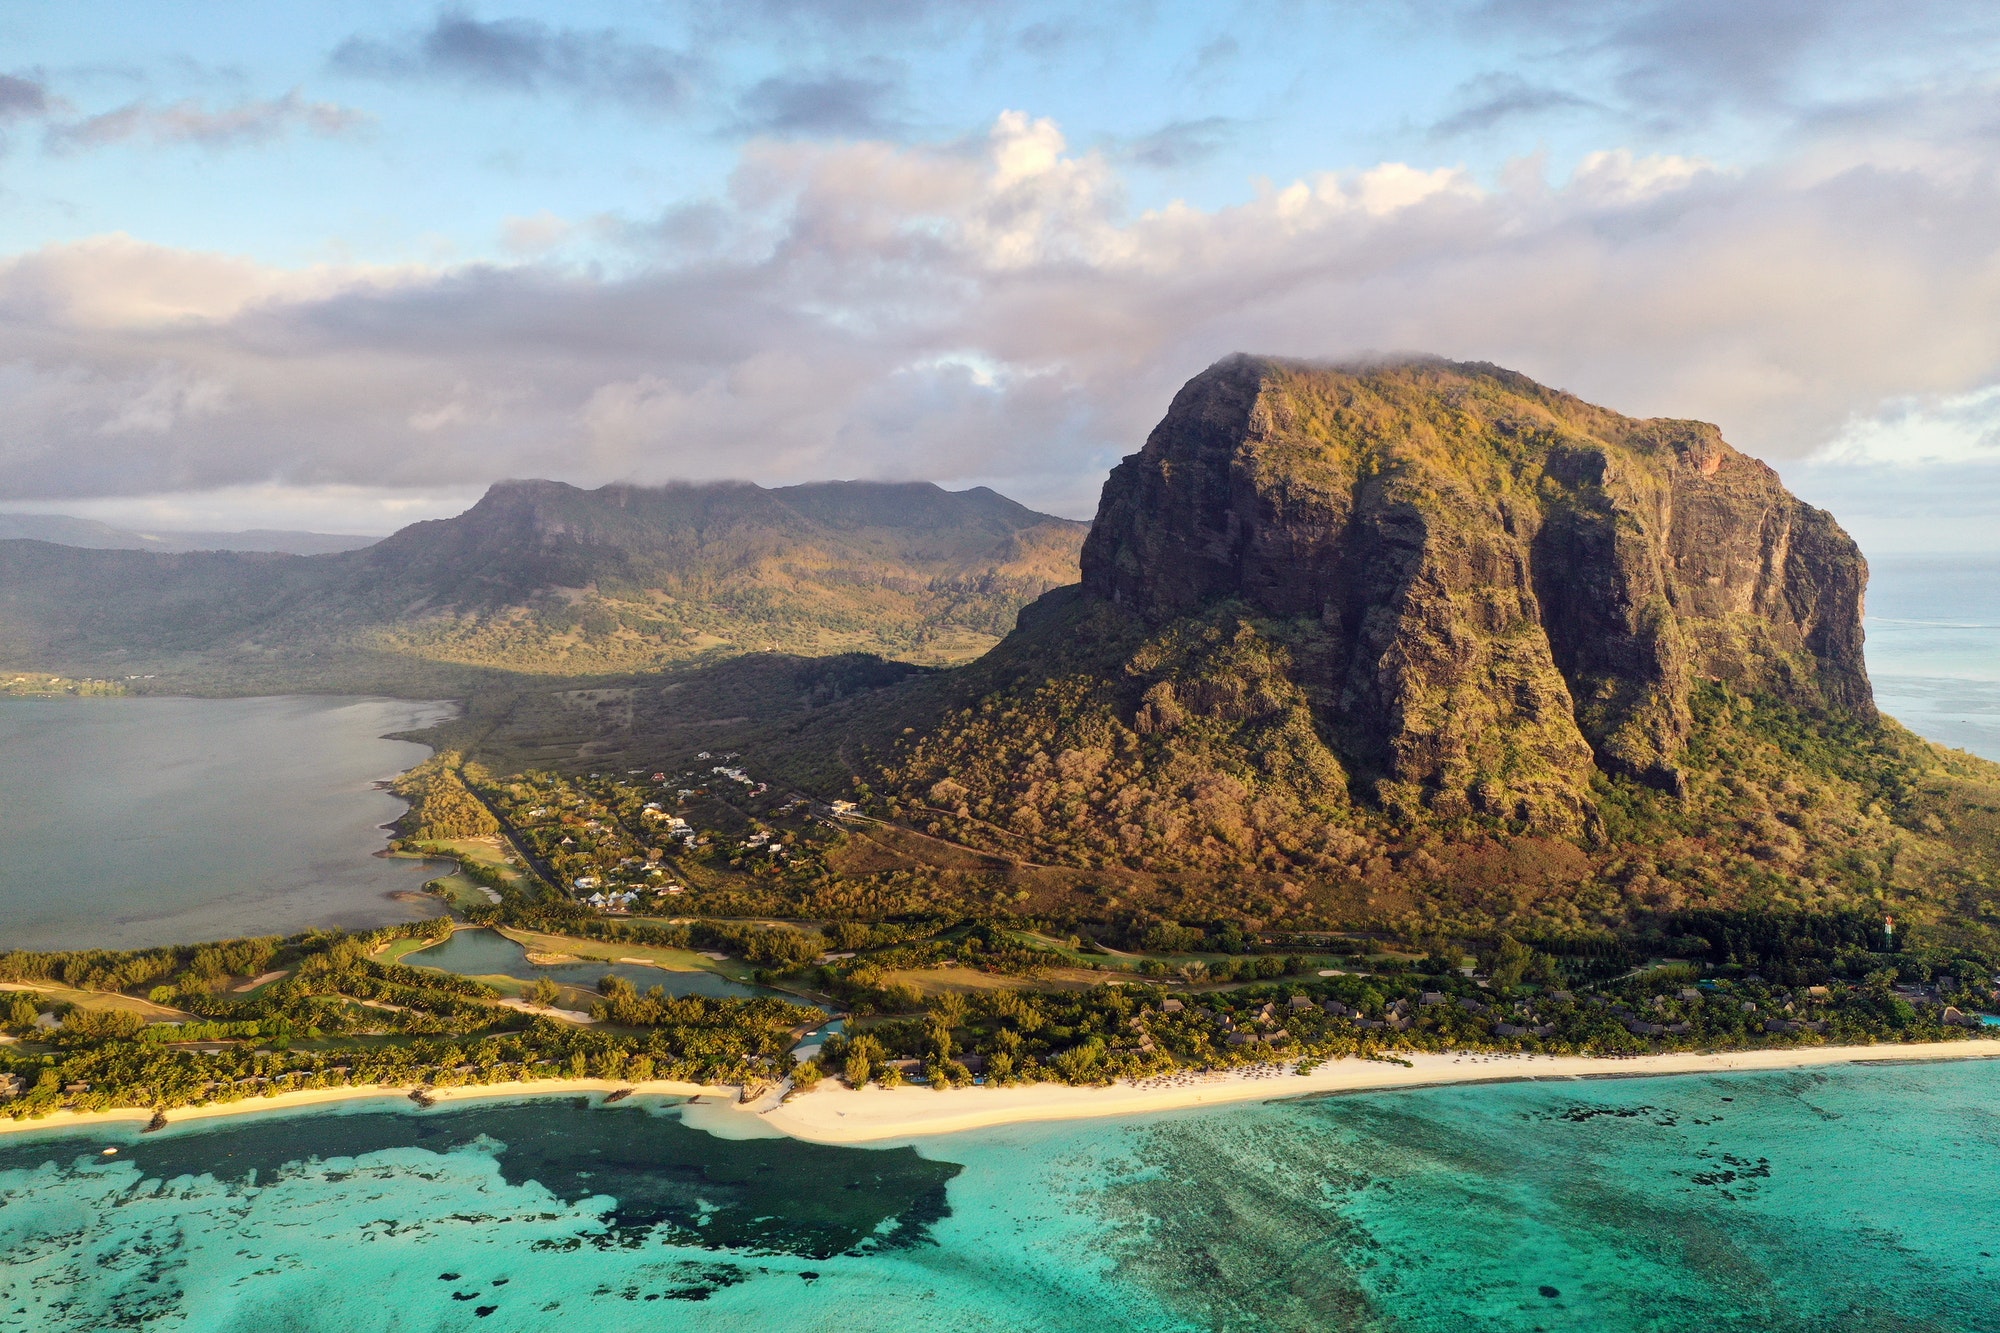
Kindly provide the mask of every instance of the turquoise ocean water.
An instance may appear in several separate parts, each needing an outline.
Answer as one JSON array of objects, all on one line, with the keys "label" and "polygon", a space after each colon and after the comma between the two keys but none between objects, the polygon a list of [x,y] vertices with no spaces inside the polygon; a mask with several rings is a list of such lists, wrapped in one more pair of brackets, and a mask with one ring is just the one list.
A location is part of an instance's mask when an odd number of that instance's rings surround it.
[{"label": "turquoise ocean water", "polygon": [[1489,1085],[1288,1101],[1120,1120],[1009,1127],[884,1149],[814,1147],[781,1139],[719,1140],[682,1125],[672,1106],[549,1100],[417,1112],[387,1103],[194,1127],[0,1142],[0,1326],[9,1329],[387,1330],[698,1329],[749,1326],[836,1330],[1370,1329],[1450,1333],[1728,1329],[1839,1331],[1999,1329],[2000,1062],[1966,1062],[1766,1074]]}]

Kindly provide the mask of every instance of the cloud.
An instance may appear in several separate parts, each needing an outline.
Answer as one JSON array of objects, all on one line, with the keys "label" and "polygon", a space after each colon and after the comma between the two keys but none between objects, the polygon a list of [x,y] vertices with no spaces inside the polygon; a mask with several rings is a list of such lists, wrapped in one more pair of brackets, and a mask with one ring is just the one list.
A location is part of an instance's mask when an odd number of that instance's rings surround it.
[{"label": "cloud", "polygon": [[901,79],[876,64],[869,73],[828,72],[812,74],[796,73],[768,77],[751,86],[738,99],[733,133],[744,135],[863,137],[888,133],[898,125],[890,109],[902,88]]},{"label": "cloud", "polygon": [[1506,122],[1553,112],[1595,109],[1595,104],[1588,99],[1554,87],[1532,84],[1516,74],[1488,74],[1460,86],[1457,108],[1431,125],[1428,132],[1433,141],[1488,131]]},{"label": "cloud", "polygon": [[1194,77],[1199,79],[1211,76],[1238,60],[1241,54],[1240,44],[1235,37],[1225,34],[1209,40],[1194,55]]},{"label": "cloud", "polygon": [[257,528],[383,535],[409,523],[449,517],[465,510],[478,499],[482,488],[392,488],[330,484],[305,486],[252,484],[140,497],[112,497],[12,504],[8,512],[69,514],[140,532],[190,531],[225,532]]},{"label": "cloud", "polygon": [[390,80],[448,80],[523,94],[562,94],[588,102],[612,102],[656,112],[678,109],[689,95],[695,62],[685,54],[651,43],[635,40],[613,29],[586,30],[554,27],[532,19],[479,20],[458,11],[440,13],[429,28],[388,40],[357,35],[344,41],[331,55],[331,65],[340,72]]},{"label": "cloud", "polygon": [[105,436],[144,435],[160,436],[187,421],[214,416],[227,408],[230,394],[227,385],[219,380],[190,376],[171,364],[160,364],[146,383],[136,388],[97,429]]},{"label": "cloud", "polygon": [[0,121],[46,115],[55,108],[55,102],[45,84],[39,80],[14,75],[0,74]]},{"label": "cloud", "polygon": [[113,238],[46,248],[0,263],[0,388],[10,427],[0,438],[0,500],[151,494],[233,486],[459,488],[510,475],[552,475],[581,483],[745,476],[769,483],[838,475],[989,483],[1036,505],[1087,515],[1106,466],[1138,445],[1184,378],[1235,349],[1317,357],[1400,348],[1498,362],[1626,413],[1712,419],[1740,446],[1773,459],[1801,459],[1903,397],[1948,404],[2000,381],[2000,171],[1966,169],[2000,145],[1955,138],[1932,159],[1902,140],[1847,145],[1838,161],[1729,170],[1609,144],[1561,182],[1518,171],[1489,186],[1462,172],[1394,162],[1267,185],[1228,207],[1131,210],[1120,170],[1105,153],[1073,151],[1052,121],[1009,111],[983,137],[934,143],[760,139],[747,143],[726,196],[627,228],[629,262],[602,270],[546,263],[293,271]]},{"label": "cloud", "polygon": [[1809,112],[1825,95],[1814,90],[1822,81],[1851,90],[1874,79],[1907,79],[1899,60],[1915,56],[1937,75],[1948,75],[1952,61],[1939,61],[1940,52],[1990,53],[2000,33],[2000,15],[1956,0],[1908,0],[1890,7],[1868,0],[1483,0],[1467,5],[1454,1],[1412,0],[1419,14],[1456,18],[1477,33],[1499,34],[1519,43],[1527,58],[1552,70],[1550,83],[1602,87],[1597,100],[1615,101],[1658,128],[1698,124],[1725,112],[1748,111],[1785,117]]},{"label": "cloud", "polygon": [[546,209],[532,215],[507,217],[502,223],[501,245],[510,253],[523,256],[541,255],[563,244],[576,232],[576,225]]},{"label": "cloud", "polygon": [[156,145],[190,145],[217,148],[269,142],[298,129],[326,138],[350,133],[370,123],[367,114],[332,102],[307,102],[296,88],[281,98],[245,101],[211,110],[192,98],[158,108],[142,101],[72,122],[51,125],[47,132],[47,144],[54,151],[77,151],[141,139]]},{"label": "cloud", "polygon": [[1965,393],[1923,397],[1900,397],[1883,404],[1876,412],[1851,419],[1836,438],[1815,454],[1814,462],[1836,466],[1946,467],[1965,464],[2000,465],[2000,384]]},{"label": "cloud", "polygon": [[1169,170],[1200,163],[1222,152],[1234,138],[1240,123],[1230,117],[1210,116],[1192,120],[1175,121],[1126,142],[1119,151],[1122,158],[1141,166]]},{"label": "cloud", "polygon": [[998,21],[1004,23],[1016,17],[1017,5],[996,5],[990,0],[693,0],[687,7],[698,14],[711,37],[726,38],[751,33],[762,35],[784,30],[842,37],[863,33],[892,32],[899,41],[925,41],[939,32],[958,33],[970,22]]}]

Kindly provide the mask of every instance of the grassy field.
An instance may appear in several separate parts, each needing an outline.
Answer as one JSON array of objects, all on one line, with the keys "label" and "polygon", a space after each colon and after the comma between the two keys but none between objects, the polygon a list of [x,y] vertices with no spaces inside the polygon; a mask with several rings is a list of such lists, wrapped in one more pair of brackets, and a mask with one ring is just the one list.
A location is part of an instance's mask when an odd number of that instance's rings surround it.
[{"label": "grassy field", "polygon": [[392,941],[374,956],[377,962],[392,964],[405,962],[409,955],[430,947],[439,942],[420,938],[405,938]]},{"label": "grassy field", "polygon": [[496,872],[504,878],[508,887],[526,892],[533,889],[533,881],[511,861],[502,840],[496,837],[438,840],[414,844],[419,849]]},{"label": "grassy field", "polygon": [[[454,860],[462,867],[469,866],[499,875],[508,888],[532,895],[537,889],[537,882],[513,863],[503,841],[496,837],[430,840],[405,844],[408,854]],[[439,891],[453,908],[487,906],[494,900],[487,888],[459,869],[427,884]]]},{"label": "grassy field", "polygon": [[0,992],[20,991],[33,993],[53,1001],[67,1002],[85,1010],[133,1012],[149,1022],[172,1022],[191,1021],[194,1015],[138,997],[118,993],[76,989],[49,982],[33,984],[0,983]]}]

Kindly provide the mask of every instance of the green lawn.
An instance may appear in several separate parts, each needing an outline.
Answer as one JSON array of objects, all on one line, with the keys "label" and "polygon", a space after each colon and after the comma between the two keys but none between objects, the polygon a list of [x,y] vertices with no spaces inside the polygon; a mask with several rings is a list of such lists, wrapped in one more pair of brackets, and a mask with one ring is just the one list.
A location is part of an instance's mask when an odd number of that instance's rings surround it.
[{"label": "green lawn", "polygon": [[177,1009],[125,994],[70,988],[54,982],[7,984],[0,995],[10,992],[24,992],[53,1001],[66,1002],[87,1010],[132,1012],[149,1022],[186,1022],[194,1017]]},{"label": "green lawn", "polygon": [[393,941],[375,956],[376,961],[387,964],[402,963],[412,954],[442,942],[419,938],[402,938]]}]

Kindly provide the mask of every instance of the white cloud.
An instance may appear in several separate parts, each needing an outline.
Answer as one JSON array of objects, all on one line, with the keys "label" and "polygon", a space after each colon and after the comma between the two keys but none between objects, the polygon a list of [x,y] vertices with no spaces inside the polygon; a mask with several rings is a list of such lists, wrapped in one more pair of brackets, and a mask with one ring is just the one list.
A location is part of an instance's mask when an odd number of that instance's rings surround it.
[{"label": "white cloud", "polygon": [[410,523],[447,517],[462,512],[477,500],[482,488],[378,488],[354,486],[291,486],[263,484],[166,493],[151,496],[9,502],[7,512],[69,514],[140,532],[178,531],[229,532],[256,528],[384,535]]},{"label": "white cloud", "polygon": [[1947,395],[1932,402],[1913,397],[1892,400],[1875,413],[1851,419],[1837,437],[1814,455],[1813,462],[1834,466],[1883,465],[1929,467],[1968,464],[2000,464],[2000,385],[1991,385],[1969,393]]},{"label": "white cloud", "polygon": [[1582,158],[1572,177],[1572,188],[1610,200],[1633,201],[1680,189],[1705,172],[1715,169],[1703,159],[1671,155],[1651,155],[1637,157],[1627,148],[1590,152]]},{"label": "white cloud", "polygon": [[1782,469],[1787,482],[1808,500],[1832,511],[1871,555],[1919,552],[1992,553],[2000,549],[2000,413],[2000,383],[1967,393],[1893,399],[1874,412],[1853,416],[1826,446]]},{"label": "white cloud", "polygon": [[227,409],[230,398],[229,386],[219,380],[191,376],[172,366],[163,364],[121,404],[98,429],[103,435],[163,435],[182,422],[215,415]]},{"label": "white cloud", "polygon": [[[911,476],[992,484],[1032,503],[1088,514],[1105,466],[1137,446],[1181,380],[1234,349],[1319,357],[1403,349],[1497,361],[1630,414],[1710,418],[1745,449],[1800,458],[1900,397],[1945,401],[2000,380],[2000,173],[1963,168],[1974,139],[1959,140],[1948,172],[1850,145],[1841,170],[1738,169],[1608,147],[1553,186],[1528,165],[1486,185],[1460,171],[1392,163],[1260,188],[1235,207],[1127,210],[1119,172],[1101,154],[1072,152],[1053,122],[1009,111],[984,136],[940,144],[749,143],[731,190],[696,228],[631,223],[632,264],[610,274],[539,261],[503,266],[282,270],[110,236],[0,262],[0,389],[10,390],[10,432],[0,439],[0,499],[198,491],[230,486],[440,488],[536,474],[581,482],[739,476],[775,483],[827,476]],[[556,236],[558,219],[523,219],[522,248]]]},{"label": "white cloud", "polygon": [[51,124],[46,134],[48,146],[58,151],[89,149],[136,140],[158,145],[193,145],[210,148],[267,143],[299,129],[324,138],[347,134],[367,126],[372,118],[357,109],[326,101],[307,101],[297,88],[280,98],[246,100],[227,106],[210,109],[195,98],[160,106],[140,101],[74,121]]},{"label": "white cloud", "polygon": [[531,215],[504,218],[501,233],[502,247],[513,255],[538,257],[568,241],[576,229],[574,224],[548,210],[543,210]]}]

